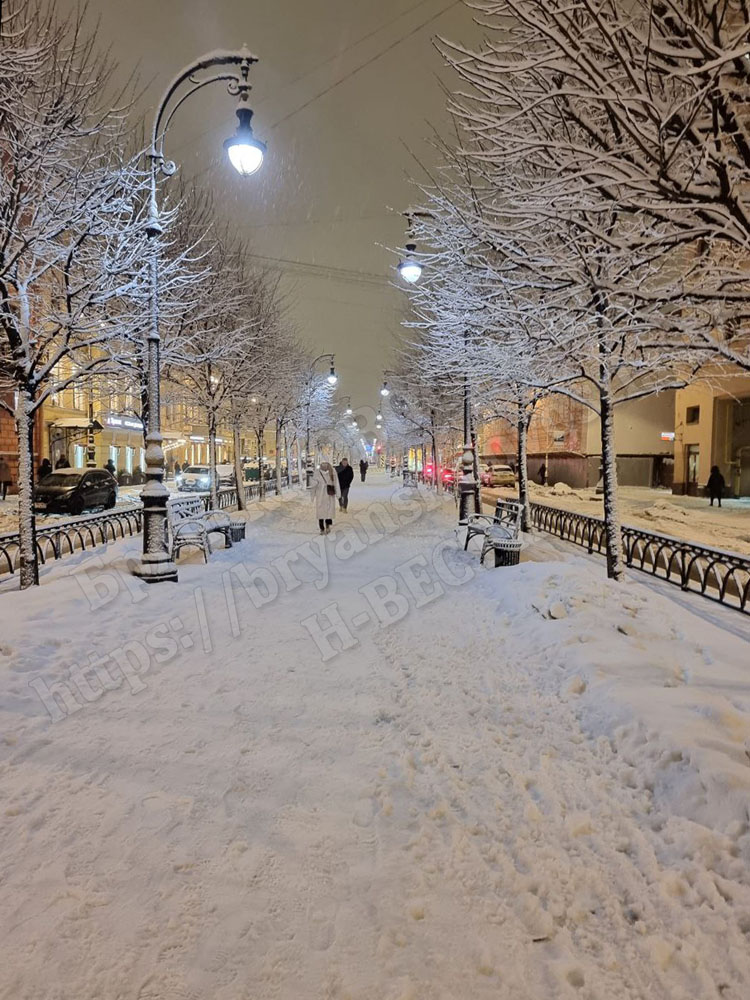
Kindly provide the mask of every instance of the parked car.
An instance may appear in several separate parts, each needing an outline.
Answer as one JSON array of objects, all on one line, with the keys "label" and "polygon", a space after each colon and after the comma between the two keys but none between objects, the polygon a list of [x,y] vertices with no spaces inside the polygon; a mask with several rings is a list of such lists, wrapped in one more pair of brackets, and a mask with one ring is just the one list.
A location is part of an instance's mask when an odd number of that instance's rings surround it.
[{"label": "parked car", "polygon": [[115,478],[105,469],[68,468],[58,470],[45,477],[35,487],[35,509],[40,511],[79,514],[85,510],[97,507],[112,508],[116,505],[118,493],[118,484]]},{"label": "parked car", "polygon": [[[205,492],[210,489],[210,467],[205,465],[190,466],[182,475],[178,483],[178,491],[192,491]],[[235,482],[234,466],[228,463],[216,465],[219,487],[233,486]]]},{"label": "parked car", "polygon": [[488,464],[480,475],[482,485],[489,486],[514,487],[516,482],[516,476],[512,469],[509,465],[497,464]]}]

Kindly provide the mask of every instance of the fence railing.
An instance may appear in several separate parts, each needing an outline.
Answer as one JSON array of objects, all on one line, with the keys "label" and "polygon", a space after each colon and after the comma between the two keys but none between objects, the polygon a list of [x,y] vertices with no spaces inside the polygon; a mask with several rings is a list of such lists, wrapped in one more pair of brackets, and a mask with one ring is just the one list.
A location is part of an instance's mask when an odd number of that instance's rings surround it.
[{"label": "fence railing", "polygon": [[[84,551],[129,536],[137,535],[142,530],[142,506],[134,505],[104,514],[82,515],[71,521],[60,522],[37,529],[36,546],[39,561],[42,565],[51,560],[58,560],[77,551]],[[0,534],[0,574],[14,573],[18,567],[20,559],[20,542],[18,533]]]},{"label": "fence railing", "polygon": [[[624,554],[626,565],[677,585],[684,591],[694,592],[750,615],[750,558],[623,524],[622,530]],[[533,526],[585,548],[590,552],[606,553],[604,519],[535,503],[530,506],[530,518]]]},{"label": "fence railing", "polygon": [[[37,529],[36,545],[39,561],[42,566],[52,560],[58,560],[77,551],[84,551],[130,536],[139,534],[142,529],[142,505],[135,502],[132,506],[89,515],[82,515],[70,520],[42,526]],[[15,532],[0,535],[0,576],[15,573],[20,561],[20,536]],[[187,505],[193,508],[198,500],[206,512],[212,508],[210,494],[201,493],[184,496],[172,496],[168,502],[172,509]],[[237,487],[230,487],[219,491],[219,509],[229,510],[238,507]],[[243,485],[245,498],[248,502],[258,498],[260,489],[257,482]],[[264,482],[264,495],[275,495],[277,491],[276,479]],[[297,475],[282,477],[282,489],[300,482]]]}]

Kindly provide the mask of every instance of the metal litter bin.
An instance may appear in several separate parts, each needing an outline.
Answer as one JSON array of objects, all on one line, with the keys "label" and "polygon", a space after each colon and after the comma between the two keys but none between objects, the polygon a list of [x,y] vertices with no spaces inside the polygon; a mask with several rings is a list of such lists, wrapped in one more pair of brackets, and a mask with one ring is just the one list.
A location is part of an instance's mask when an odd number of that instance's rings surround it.
[{"label": "metal litter bin", "polygon": [[236,520],[232,520],[230,524],[230,532],[232,543],[240,542],[245,539],[246,525],[246,521],[238,519]]}]

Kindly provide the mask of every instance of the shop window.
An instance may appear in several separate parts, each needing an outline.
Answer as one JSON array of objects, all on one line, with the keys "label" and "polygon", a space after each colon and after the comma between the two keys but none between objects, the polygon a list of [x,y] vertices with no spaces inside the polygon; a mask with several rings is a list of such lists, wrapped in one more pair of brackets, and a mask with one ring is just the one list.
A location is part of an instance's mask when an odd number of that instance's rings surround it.
[{"label": "shop window", "polygon": [[134,448],[128,446],[125,450],[125,471],[129,474],[133,472],[133,460]]},{"label": "shop window", "polygon": [[697,406],[691,406],[686,408],[686,424],[698,424],[700,417],[700,406],[696,405]]},{"label": "shop window", "polygon": [[75,445],[73,450],[74,452],[74,459],[73,463],[74,467],[79,468],[83,467],[85,465],[84,456],[84,446],[80,445]]},{"label": "shop window", "polygon": [[118,447],[111,445],[109,448],[109,458],[117,469],[118,455]]}]

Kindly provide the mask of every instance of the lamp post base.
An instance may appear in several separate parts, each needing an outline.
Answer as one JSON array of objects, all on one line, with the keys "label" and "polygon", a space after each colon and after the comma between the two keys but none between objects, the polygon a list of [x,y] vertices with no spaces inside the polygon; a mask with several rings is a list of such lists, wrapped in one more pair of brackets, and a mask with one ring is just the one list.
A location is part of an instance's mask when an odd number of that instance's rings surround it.
[{"label": "lamp post base", "polygon": [[169,494],[160,477],[162,473],[158,472],[156,478],[151,479],[145,484],[141,497],[143,505],[143,553],[140,561],[133,569],[133,575],[149,583],[162,582],[176,582],[178,578],[177,566],[171,557],[169,544],[168,513],[167,505]]},{"label": "lamp post base", "polygon": [[178,582],[178,576],[177,565],[168,557],[152,557],[145,554],[141,560],[133,569],[133,575],[147,583],[166,582]]}]

